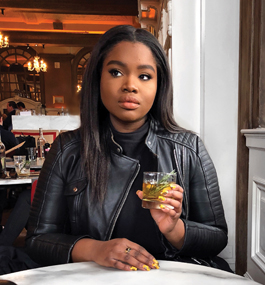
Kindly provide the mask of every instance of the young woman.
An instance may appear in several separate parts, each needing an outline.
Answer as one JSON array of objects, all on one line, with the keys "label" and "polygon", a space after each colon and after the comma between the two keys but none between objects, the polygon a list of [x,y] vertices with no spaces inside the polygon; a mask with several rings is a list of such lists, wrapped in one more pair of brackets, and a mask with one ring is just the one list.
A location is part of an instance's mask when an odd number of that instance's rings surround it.
[{"label": "young woman", "polygon": [[[147,270],[159,268],[157,259],[183,261],[219,267],[216,256],[227,245],[227,228],[215,170],[211,160],[201,140],[194,134],[179,127],[173,119],[172,103],[173,99],[170,71],[165,54],[158,42],[149,32],[129,26],[117,26],[105,33],[94,48],[84,75],[81,98],[81,127],[77,130],[61,134],[55,141],[47,157],[40,175],[29,220],[27,244],[31,258],[41,265],[48,265],[81,261],[93,261],[101,265],[126,270]],[[143,171],[158,171],[169,172],[174,169],[177,173],[177,183],[171,185],[171,190],[162,197],[161,208],[148,210],[141,207]],[[163,202],[173,206],[173,210],[163,206]]]}]

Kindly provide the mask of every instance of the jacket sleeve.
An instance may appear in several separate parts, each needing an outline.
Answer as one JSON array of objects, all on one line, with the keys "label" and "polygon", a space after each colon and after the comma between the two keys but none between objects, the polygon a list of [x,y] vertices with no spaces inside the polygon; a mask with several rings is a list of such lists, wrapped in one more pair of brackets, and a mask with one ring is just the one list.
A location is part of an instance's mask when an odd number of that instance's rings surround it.
[{"label": "jacket sleeve", "polygon": [[27,245],[27,252],[34,261],[41,265],[49,265],[66,263],[71,260],[71,251],[76,242],[84,236],[74,236],[69,234],[69,218],[67,212],[67,202],[61,200],[65,199],[64,192],[65,180],[61,171],[62,165],[62,150],[60,137],[59,135],[54,142],[46,158],[39,177],[31,209],[28,225],[28,230],[26,243]]},{"label": "jacket sleeve", "polygon": [[194,150],[185,149],[182,154],[184,180],[187,202],[186,216],[182,217],[185,227],[185,238],[183,247],[179,251],[175,251],[175,254],[182,256],[198,257],[212,257],[217,255],[224,249],[227,244],[227,226],[220,194],[218,181],[216,171],[211,159],[202,141],[197,137],[196,137]]}]

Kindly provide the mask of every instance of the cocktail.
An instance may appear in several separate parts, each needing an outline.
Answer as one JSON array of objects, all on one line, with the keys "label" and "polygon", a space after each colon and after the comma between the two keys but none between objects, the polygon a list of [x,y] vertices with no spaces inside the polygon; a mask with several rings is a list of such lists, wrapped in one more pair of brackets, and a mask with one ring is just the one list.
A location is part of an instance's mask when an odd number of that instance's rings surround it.
[{"label": "cocktail", "polygon": [[18,156],[13,156],[14,158],[14,164],[16,172],[19,177],[25,176],[29,176],[30,174],[30,162],[28,161],[26,161],[26,157],[25,155],[22,155]]},{"label": "cocktail", "polygon": [[159,172],[144,172],[143,175],[143,192],[142,207],[148,209],[160,209],[162,204],[172,209],[173,207],[164,203],[163,202],[164,198],[163,194],[167,191],[171,190],[171,184],[177,183],[176,182],[176,173],[173,169],[173,171],[169,173]]}]

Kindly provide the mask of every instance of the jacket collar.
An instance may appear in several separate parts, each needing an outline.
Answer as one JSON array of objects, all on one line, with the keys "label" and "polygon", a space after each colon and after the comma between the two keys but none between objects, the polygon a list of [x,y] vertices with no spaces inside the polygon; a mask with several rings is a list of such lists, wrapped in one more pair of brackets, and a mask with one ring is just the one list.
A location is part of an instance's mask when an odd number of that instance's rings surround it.
[{"label": "jacket collar", "polygon": [[[156,132],[158,123],[150,114],[149,116],[150,124],[147,136],[145,140],[145,143],[148,148],[155,154],[156,154],[156,147],[157,143]],[[123,150],[121,146],[114,140],[114,136],[110,128],[109,127],[110,136],[109,134],[110,140],[110,145],[111,151],[115,153],[116,154],[121,155],[123,152]]]},{"label": "jacket collar", "polygon": [[150,122],[149,131],[145,141],[145,143],[150,150],[155,154],[156,154],[157,137],[156,136],[157,124],[158,124],[152,116],[150,114]]}]

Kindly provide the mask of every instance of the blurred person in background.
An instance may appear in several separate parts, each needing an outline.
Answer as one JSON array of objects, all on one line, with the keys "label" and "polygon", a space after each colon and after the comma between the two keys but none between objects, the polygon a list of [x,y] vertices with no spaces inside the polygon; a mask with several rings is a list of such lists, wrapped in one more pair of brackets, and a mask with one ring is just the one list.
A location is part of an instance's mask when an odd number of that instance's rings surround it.
[{"label": "blurred person in background", "polygon": [[17,104],[13,101],[9,101],[7,104],[7,109],[8,113],[7,117],[3,122],[3,126],[5,130],[11,131],[12,129],[12,115],[15,115],[16,114]]},{"label": "blurred person in background", "polygon": [[24,103],[22,102],[18,102],[17,105],[17,109],[20,111],[26,111],[26,108]]},{"label": "blurred person in background", "polygon": [[[1,139],[7,151],[18,144],[18,142],[13,133],[4,129],[3,125],[2,127],[3,121],[3,116],[1,112],[0,110],[0,127]],[[6,187],[2,187],[5,189],[1,189],[0,192],[0,223],[2,219],[2,214],[4,210],[7,206],[8,202],[7,201],[7,189]],[[2,227],[0,224],[0,234],[2,230]],[[12,151],[10,154],[12,155]]]},{"label": "blurred person in background", "polygon": [[0,125],[1,139],[5,146],[6,150],[8,150],[17,145],[18,143],[18,142],[14,135],[11,131],[7,131],[3,126],[3,116],[0,110]]}]

